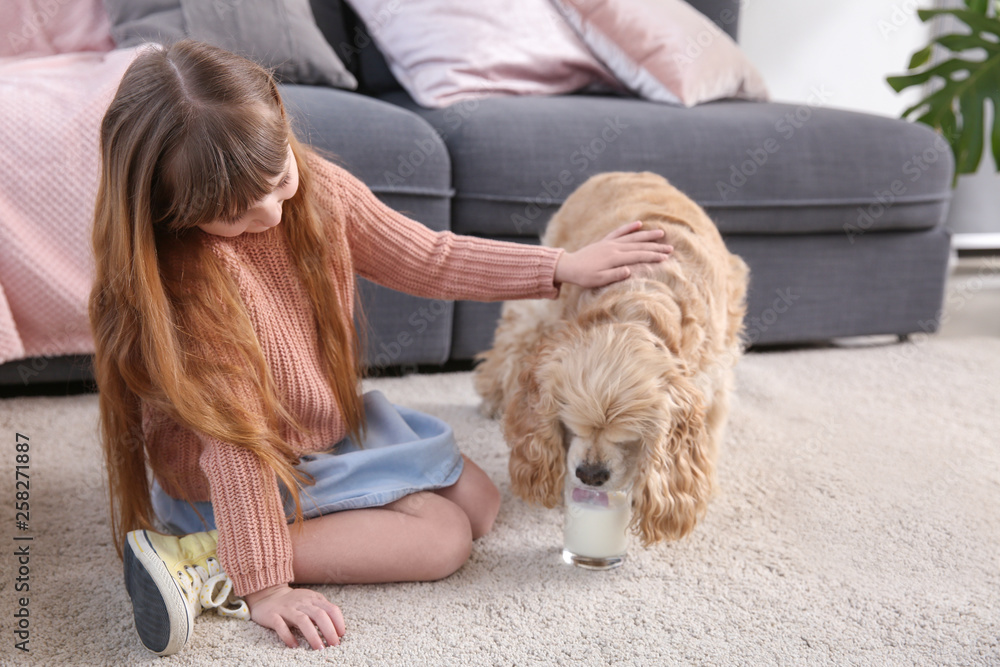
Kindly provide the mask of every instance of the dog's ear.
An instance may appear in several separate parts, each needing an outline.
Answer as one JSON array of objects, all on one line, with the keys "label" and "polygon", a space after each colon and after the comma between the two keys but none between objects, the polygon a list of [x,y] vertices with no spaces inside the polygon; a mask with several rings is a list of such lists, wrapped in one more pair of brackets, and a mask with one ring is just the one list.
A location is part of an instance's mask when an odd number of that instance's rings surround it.
[{"label": "dog's ear", "polygon": [[556,342],[546,337],[534,351],[524,359],[513,396],[509,400],[504,417],[504,436],[510,446],[509,470],[513,489],[516,494],[527,501],[540,503],[547,507],[555,507],[561,500],[565,466],[564,429],[559,418],[558,403],[554,394],[554,377],[558,364],[554,350]]},{"label": "dog's ear", "polygon": [[676,540],[690,532],[704,513],[715,486],[715,456],[706,423],[706,411],[702,397],[689,380],[679,374],[664,378],[668,418],[661,433],[653,441],[645,443],[649,449],[645,454],[633,494],[633,525],[645,546],[664,540]]}]

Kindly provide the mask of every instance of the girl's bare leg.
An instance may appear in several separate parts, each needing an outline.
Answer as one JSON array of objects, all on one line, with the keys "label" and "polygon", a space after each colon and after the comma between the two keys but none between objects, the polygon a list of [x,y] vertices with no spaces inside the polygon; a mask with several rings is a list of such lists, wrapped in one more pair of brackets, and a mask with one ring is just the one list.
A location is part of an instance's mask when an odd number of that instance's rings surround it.
[{"label": "girl's bare leg", "polygon": [[463,455],[464,461],[464,469],[458,481],[452,486],[434,491],[461,507],[468,517],[472,529],[473,539],[477,539],[490,530],[497,515],[500,504],[500,493],[492,481],[480,467]]},{"label": "girl's bare leg", "polygon": [[415,493],[382,507],[339,512],[304,521],[300,529],[290,525],[295,583],[367,583],[436,580],[452,574],[469,558],[473,539],[490,529],[499,507],[499,492],[480,468],[467,459],[462,474],[454,485],[437,491]]}]

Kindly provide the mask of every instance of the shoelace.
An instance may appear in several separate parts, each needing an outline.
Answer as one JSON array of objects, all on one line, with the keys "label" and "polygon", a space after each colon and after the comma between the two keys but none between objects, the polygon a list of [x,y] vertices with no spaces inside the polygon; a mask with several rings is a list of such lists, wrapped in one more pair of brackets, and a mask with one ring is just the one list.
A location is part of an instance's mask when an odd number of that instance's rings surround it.
[{"label": "shoelace", "polygon": [[222,569],[216,558],[210,556],[206,561],[208,568],[197,565],[188,565],[183,568],[190,579],[189,583],[190,589],[184,591],[188,598],[193,604],[197,599],[203,609],[214,609],[219,615],[246,620],[250,619],[249,609],[244,600],[232,595],[233,584],[228,576]]}]

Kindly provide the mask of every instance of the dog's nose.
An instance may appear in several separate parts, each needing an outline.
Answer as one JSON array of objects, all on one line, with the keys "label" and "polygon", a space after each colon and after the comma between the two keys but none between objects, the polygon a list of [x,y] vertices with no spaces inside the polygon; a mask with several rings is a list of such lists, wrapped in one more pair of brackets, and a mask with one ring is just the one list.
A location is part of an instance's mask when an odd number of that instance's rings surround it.
[{"label": "dog's nose", "polygon": [[610,472],[603,464],[597,463],[581,463],[576,470],[576,476],[585,484],[592,486],[600,486],[607,482],[610,477]]}]

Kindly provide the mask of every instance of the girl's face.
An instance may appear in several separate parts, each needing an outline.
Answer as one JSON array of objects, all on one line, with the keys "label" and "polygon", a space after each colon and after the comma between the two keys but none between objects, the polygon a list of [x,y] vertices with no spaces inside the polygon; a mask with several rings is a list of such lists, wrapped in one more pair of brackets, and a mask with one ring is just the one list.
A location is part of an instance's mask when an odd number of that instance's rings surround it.
[{"label": "girl's face", "polygon": [[266,231],[281,223],[282,202],[290,198],[296,193],[298,185],[298,175],[297,166],[291,147],[289,147],[286,171],[274,181],[275,188],[271,194],[253,205],[241,216],[234,221],[219,219],[197,226],[203,231],[209,234],[226,237],[236,237],[246,232],[257,233]]}]

